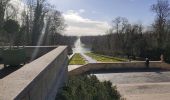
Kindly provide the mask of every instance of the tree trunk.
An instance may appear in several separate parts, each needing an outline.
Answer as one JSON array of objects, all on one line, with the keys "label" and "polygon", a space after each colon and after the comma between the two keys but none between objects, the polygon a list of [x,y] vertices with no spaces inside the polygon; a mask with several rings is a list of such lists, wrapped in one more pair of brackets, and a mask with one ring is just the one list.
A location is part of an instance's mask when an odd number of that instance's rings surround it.
[{"label": "tree trunk", "polygon": [[4,18],[5,10],[3,6],[3,5],[0,4],[0,29],[2,29],[4,22]]}]

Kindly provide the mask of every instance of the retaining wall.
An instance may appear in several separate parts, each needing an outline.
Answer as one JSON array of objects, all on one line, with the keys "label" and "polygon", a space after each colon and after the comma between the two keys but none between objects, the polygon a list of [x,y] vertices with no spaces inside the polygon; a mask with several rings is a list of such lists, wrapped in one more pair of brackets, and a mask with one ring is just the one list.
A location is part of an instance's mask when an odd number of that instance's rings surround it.
[{"label": "retaining wall", "polygon": [[61,88],[67,80],[67,74],[68,70],[67,68],[68,64],[67,47],[65,46],[59,46],[59,47],[46,54],[39,58],[24,66],[18,70],[14,72],[0,80],[0,100],[46,100],[54,100],[59,88]]},{"label": "retaining wall", "polygon": [[[145,62],[141,61],[137,62],[126,62],[110,63],[90,63],[82,66],[69,72],[69,75],[77,75],[85,73],[89,71],[98,70],[102,70],[117,69],[141,69],[146,68]],[[149,67],[152,68],[157,68],[168,69],[169,71],[170,67],[170,64],[169,64],[162,62],[156,61],[152,61],[151,63],[150,61]]]}]

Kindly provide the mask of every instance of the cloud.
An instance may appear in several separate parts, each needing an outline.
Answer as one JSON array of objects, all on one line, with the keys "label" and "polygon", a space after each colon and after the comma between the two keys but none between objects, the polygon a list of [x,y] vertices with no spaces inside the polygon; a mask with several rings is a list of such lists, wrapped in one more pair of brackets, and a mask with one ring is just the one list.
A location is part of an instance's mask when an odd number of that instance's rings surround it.
[{"label": "cloud", "polygon": [[84,9],[80,9],[79,11],[80,13],[84,13],[86,11]]},{"label": "cloud", "polygon": [[90,12],[93,14],[100,14],[100,13],[94,10]]},{"label": "cloud", "polygon": [[79,10],[78,12],[71,10],[70,10],[65,13],[63,15],[65,19],[66,23],[69,26],[66,29],[65,34],[68,35],[77,35],[81,36],[92,35],[102,35],[107,33],[105,32],[109,29],[110,25],[105,21],[98,21],[87,18],[82,17],[80,14],[80,13],[86,11],[84,10]]}]

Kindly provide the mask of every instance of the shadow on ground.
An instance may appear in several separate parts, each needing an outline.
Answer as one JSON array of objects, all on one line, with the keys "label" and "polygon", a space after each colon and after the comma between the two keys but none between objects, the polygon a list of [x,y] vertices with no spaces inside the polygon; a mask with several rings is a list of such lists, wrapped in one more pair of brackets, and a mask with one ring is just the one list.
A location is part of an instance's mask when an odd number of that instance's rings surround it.
[{"label": "shadow on ground", "polygon": [[84,74],[97,74],[110,73],[127,73],[132,72],[130,73],[136,72],[140,72],[138,73],[143,72],[153,72],[161,74],[161,72],[165,72],[170,70],[168,70],[157,68],[146,68],[140,69],[142,68],[138,69],[137,68],[135,69],[112,69],[106,70],[108,69],[93,70],[87,72]]},{"label": "shadow on ground", "polygon": [[0,79],[2,79],[12,73],[21,68],[23,65],[19,65],[21,66],[9,66],[4,68],[4,66],[1,70],[0,68]]}]

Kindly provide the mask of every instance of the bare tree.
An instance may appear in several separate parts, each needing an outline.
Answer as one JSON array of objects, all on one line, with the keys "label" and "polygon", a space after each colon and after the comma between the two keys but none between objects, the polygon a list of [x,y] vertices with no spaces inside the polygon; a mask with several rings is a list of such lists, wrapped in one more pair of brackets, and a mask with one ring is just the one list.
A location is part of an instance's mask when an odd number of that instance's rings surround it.
[{"label": "bare tree", "polygon": [[166,29],[165,31],[167,23],[170,13],[170,7],[168,1],[169,0],[158,0],[156,4],[153,4],[151,8],[152,8],[152,11],[156,13],[156,17],[155,21],[153,25],[155,29],[155,33],[157,34],[156,37],[157,35],[156,39],[157,37],[157,44],[159,48],[163,48],[163,44],[166,36]]},{"label": "bare tree", "polygon": [[[39,38],[42,36],[41,43],[38,44],[39,45],[46,45],[53,44],[54,42],[55,36],[53,36],[57,33],[61,33],[64,28],[64,20],[61,13],[55,9],[55,7],[51,5],[45,0],[26,0],[27,4],[27,5],[24,12],[23,13],[23,25],[22,25],[25,29],[25,37],[27,45],[37,45]],[[54,41],[53,42],[53,43],[50,42]]]},{"label": "bare tree", "polygon": [[4,22],[5,18],[4,20],[5,15],[5,11],[7,6],[10,1],[11,0],[0,0],[0,30],[3,26]]},{"label": "bare tree", "polygon": [[118,38],[117,40],[119,41],[120,48],[123,50],[125,47],[127,42],[126,41],[124,38],[126,32],[129,26],[128,20],[126,18],[122,17],[118,17],[114,19],[113,22],[113,32],[111,33],[116,33],[116,34]]},{"label": "bare tree", "polygon": [[62,33],[62,32],[64,29],[66,25],[65,25],[63,16],[62,15],[60,12],[54,9],[51,9],[47,15],[46,18],[47,19],[46,24],[45,35],[43,40],[43,42],[44,40],[43,45],[45,44],[50,45],[54,45],[56,40],[55,41],[56,37],[56,34],[61,33]]},{"label": "bare tree", "polygon": [[36,6],[34,12],[33,29],[32,27],[32,45],[37,45],[38,39],[39,41],[40,36],[42,33],[44,26],[44,20],[45,16],[48,11],[45,7],[46,7],[46,3],[45,0],[37,0],[36,2]]}]

